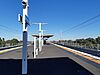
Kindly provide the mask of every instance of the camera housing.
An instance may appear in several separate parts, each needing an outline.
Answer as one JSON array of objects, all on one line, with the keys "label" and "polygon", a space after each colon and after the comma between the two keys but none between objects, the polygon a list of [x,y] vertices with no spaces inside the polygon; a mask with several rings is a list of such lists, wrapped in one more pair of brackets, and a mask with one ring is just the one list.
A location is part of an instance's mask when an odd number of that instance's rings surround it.
[{"label": "camera housing", "polygon": [[27,4],[25,1],[22,1],[22,5],[24,9],[26,8]]}]

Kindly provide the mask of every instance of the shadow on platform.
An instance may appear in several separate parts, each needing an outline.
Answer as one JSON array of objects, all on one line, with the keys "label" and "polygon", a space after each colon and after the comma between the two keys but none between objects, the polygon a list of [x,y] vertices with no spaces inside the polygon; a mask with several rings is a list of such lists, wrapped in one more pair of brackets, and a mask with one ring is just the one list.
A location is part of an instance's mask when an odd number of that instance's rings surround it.
[{"label": "shadow on platform", "polygon": [[[72,60],[68,58],[64,57],[60,57],[62,58],[53,58],[37,59],[28,59],[28,75],[92,75],[92,73],[91,73],[81,66]],[[22,63],[21,59],[0,59],[0,75],[21,75],[21,68],[22,70],[21,65],[21,61]]]}]

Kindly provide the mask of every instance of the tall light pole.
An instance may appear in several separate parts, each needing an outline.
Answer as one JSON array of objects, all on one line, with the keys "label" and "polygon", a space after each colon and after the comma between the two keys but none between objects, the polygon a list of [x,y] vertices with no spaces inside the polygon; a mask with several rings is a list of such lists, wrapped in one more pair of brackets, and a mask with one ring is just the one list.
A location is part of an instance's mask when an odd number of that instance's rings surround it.
[{"label": "tall light pole", "polygon": [[22,1],[23,11],[22,23],[23,21],[22,25],[23,23],[23,42],[22,55],[22,73],[23,75],[27,75],[27,27],[29,23],[28,22],[28,0],[24,0]]},{"label": "tall light pole", "polygon": [[43,50],[42,49],[42,27],[41,26],[46,24],[48,23],[32,23],[38,25],[39,25],[39,51]]}]

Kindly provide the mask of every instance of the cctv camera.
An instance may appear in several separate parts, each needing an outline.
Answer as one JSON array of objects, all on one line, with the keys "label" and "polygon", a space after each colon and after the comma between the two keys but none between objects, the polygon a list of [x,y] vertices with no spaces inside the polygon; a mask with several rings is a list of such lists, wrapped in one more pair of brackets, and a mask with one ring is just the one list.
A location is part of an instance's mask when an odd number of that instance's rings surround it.
[{"label": "cctv camera", "polygon": [[23,2],[21,3],[26,5],[26,2],[22,1]]},{"label": "cctv camera", "polygon": [[26,8],[26,4],[27,6],[26,2],[22,1],[23,8]]}]

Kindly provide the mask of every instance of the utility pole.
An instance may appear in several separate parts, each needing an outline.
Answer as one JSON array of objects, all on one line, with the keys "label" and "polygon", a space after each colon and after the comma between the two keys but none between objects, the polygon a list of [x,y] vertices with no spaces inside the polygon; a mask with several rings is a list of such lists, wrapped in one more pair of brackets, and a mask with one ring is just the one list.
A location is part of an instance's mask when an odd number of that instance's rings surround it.
[{"label": "utility pole", "polygon": [[38,25],[39,25],[39,51],[43,50],[42,49],[42,27],[41,26],[46,24],[48,23],[32,23]]},{"label": "utility pole", "polygon": [[28,9],[29,5],[28,4],[28,0],[24,0],[22,1],[23,11],[22,23],[23,21],[22,25],[23,23],[23,42],[22,55],[22,75],[27,75],[27,26],[29,25],[28,18]]}]

